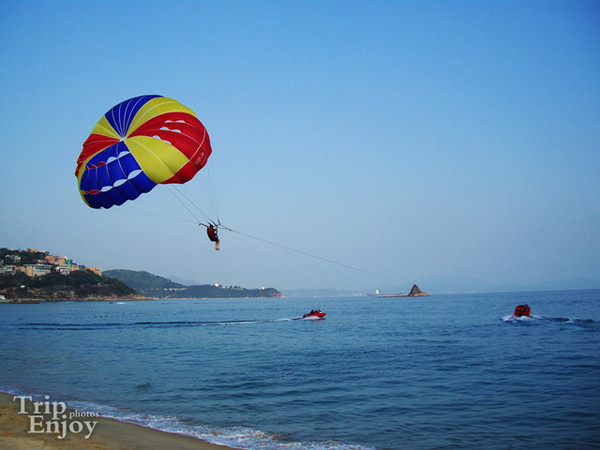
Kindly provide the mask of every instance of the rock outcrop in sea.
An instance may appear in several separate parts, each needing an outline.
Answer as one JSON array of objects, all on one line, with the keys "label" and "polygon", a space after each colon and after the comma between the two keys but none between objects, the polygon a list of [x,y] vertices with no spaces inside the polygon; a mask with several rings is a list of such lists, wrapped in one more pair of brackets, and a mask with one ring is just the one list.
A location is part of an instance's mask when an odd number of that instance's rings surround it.
[{"label": "rock outcrop in sea", "polygon": [[420,297],[429,296],[430,294],[426,292],[421,291],[417,285],[415,284],[414,284],[410,292],[407,296],[410,297]]}]

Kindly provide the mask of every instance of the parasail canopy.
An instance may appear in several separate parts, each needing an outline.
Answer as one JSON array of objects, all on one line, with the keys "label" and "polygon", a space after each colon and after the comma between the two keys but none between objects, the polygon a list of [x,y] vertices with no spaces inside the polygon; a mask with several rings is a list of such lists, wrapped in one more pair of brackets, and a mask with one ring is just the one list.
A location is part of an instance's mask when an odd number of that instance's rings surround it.
[{"label": "parasail canopy", "polygon": [[198,171],[204,167],[212,151],[208,133],[193,111],[175,100],[156,95],[144,95],[127,100],[113,107],[100,119],[83,145],[83,149],[77,161],[76,175],[82,199],[92,208],[109,208],[134,199],[151,190],[158,184],[185,183],[193,178]]}]

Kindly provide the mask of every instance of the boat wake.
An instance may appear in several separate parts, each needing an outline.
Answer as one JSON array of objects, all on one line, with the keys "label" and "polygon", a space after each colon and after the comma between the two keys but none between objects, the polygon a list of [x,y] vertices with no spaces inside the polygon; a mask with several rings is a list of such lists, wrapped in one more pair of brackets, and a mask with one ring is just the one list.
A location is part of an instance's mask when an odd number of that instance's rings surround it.
[{"label": "boat wake", "polygon": [[161,321],[109,322],[55,323],[27,322],[19,323],[17,328],[27,330],[91,330],[114,329],[147,328],[170,328],[187,327],[210,326],[229,326],[242,325],[263,324],[284,322],[296,320],[300,320],[303,318],[281,318],[279,319],[251,320],[202,321]]},{"label": "boat wake", "polygon": [[597,328],[600,323],[592,319],[588,319],[565,317],[548,318],[543,316],[533,315],[529,317],[524,316],[518,317],[511,315],[507,315],[502,318],[503,321],[507,323],[523,324],[546,323],[559,323],[576,325],[584,327],[588,327]]},{"label": "boat wake", "polygon": [[501,319],[505,322],[530,322],[543,319],[542,317],[534,315],[517,317],[513,315],[507,315]]}]

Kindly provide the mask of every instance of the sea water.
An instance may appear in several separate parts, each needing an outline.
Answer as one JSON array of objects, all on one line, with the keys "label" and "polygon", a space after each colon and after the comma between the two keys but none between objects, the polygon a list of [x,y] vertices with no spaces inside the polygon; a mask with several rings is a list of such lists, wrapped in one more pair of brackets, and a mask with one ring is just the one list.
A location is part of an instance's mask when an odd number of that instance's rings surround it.
[{"label": "sea water", "polygon": [[[438,295],[422,298],[386,298],[362,297],[270,299],[209,299],[127,302],[67,302],[18,305],[0,304],[0,391],[64,401],[71,407],[239,448],[262,449],[295,448],[332,449],[350,448],[409,449],[450,448],[600,448],[600,290],[450,295]],[[533,318],[513,319],[512,310],[521,302],[531,305]],[[302,314],[318,307],[327,313],[325,320],[299,320]]]}]

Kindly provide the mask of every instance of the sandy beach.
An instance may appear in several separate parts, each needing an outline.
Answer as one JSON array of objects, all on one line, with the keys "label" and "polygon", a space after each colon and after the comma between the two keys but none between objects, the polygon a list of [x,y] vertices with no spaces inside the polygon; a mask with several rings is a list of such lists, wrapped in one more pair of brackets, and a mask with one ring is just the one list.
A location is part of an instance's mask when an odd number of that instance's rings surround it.
[{"label": "sandy beach", "polygon": [[[50,449],[77,448],[110,449],[163,449],[167,448],[188,449],[226,449],[230,447],[213,444],[191,437],[161,431],[104,417],[77,415],[74,410],[68,409],[63,412],[59,405],[54,406],[51,401],[38,406],[37,415],[33,403],[27,400],[15,399],[13,395],[0,392],[0,449],[35,449],[39,448]],[[53,422],[53,427],[49,432],[47,422]],[[56,410],[60,414],[54,414]],[[54,415],[57,420],[53,420]]]}]

